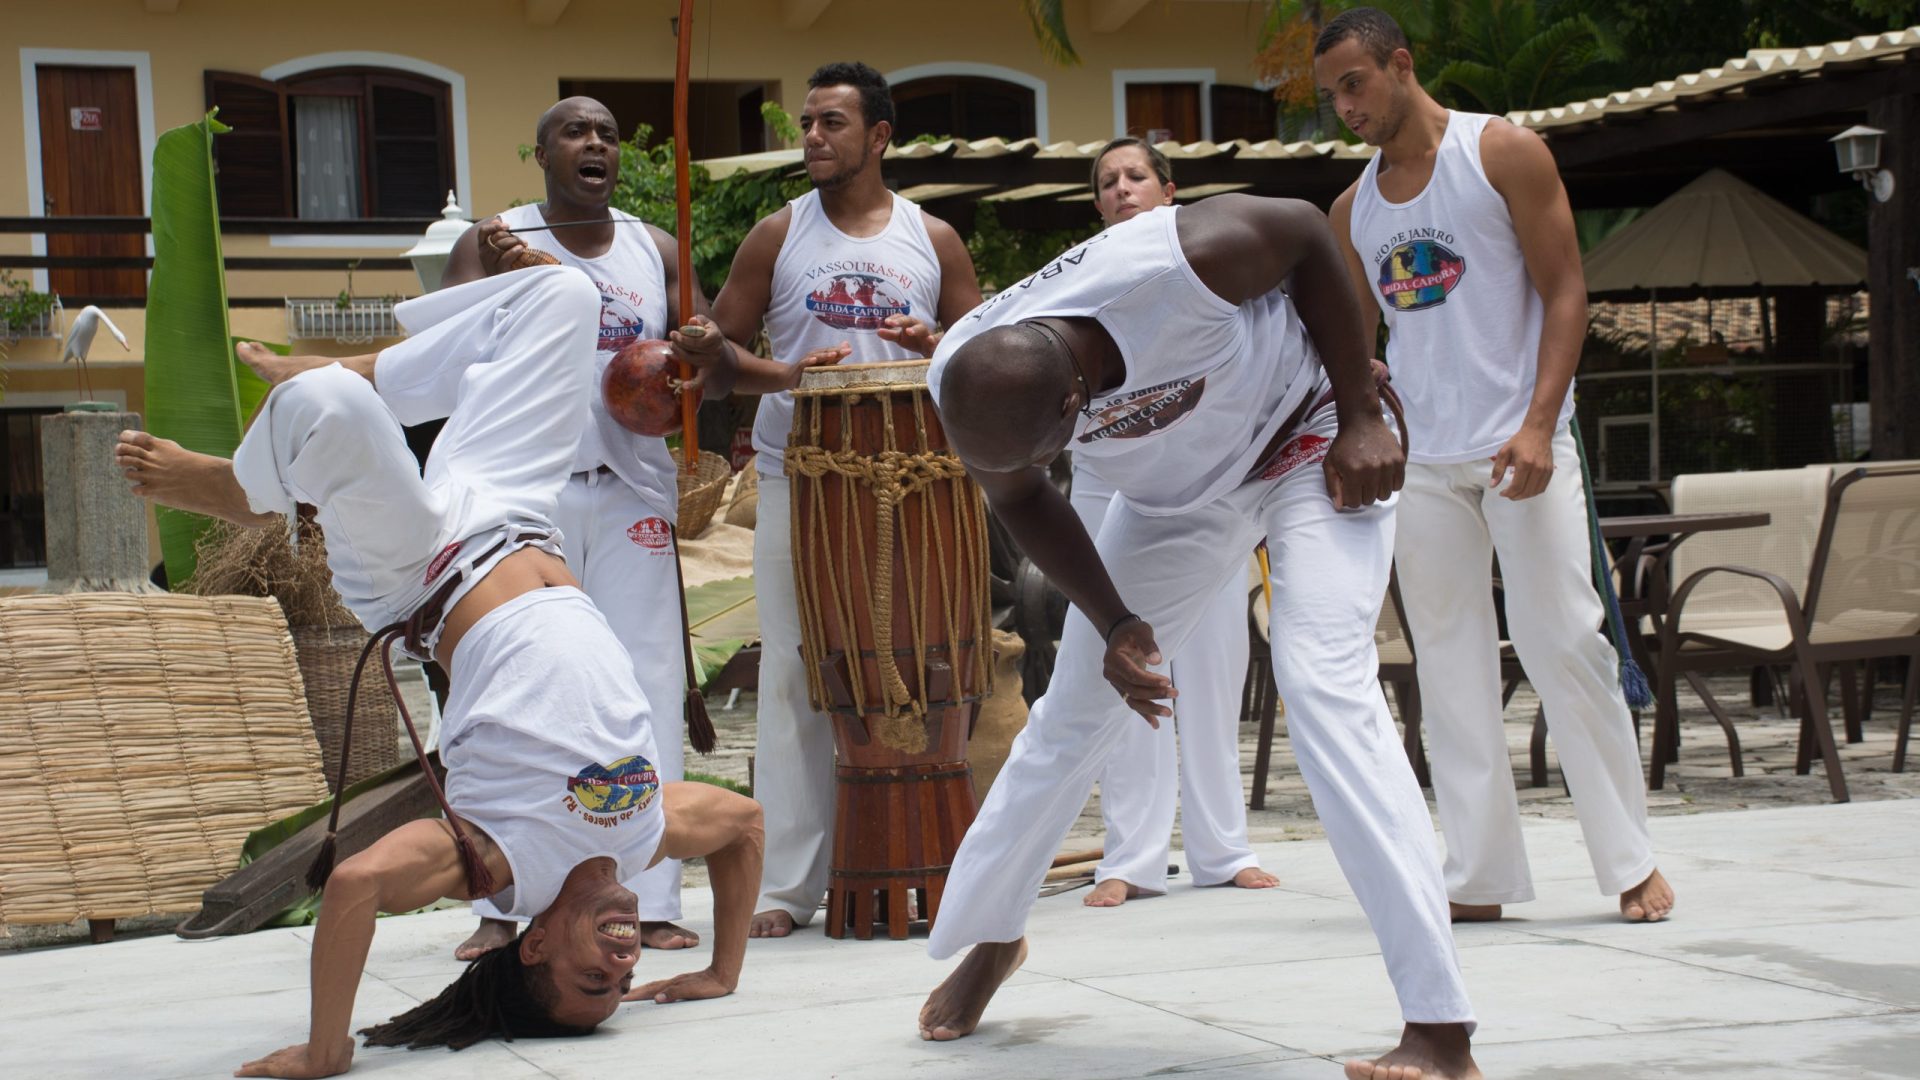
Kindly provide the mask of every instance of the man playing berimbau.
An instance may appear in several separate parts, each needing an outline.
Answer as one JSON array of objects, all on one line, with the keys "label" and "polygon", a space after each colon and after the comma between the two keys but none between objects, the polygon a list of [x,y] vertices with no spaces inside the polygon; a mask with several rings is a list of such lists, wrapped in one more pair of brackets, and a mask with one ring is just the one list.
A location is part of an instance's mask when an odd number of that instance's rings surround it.
[{"label": "man playing berimbau", "polygon": [[[459,285],[400,305],[395,313],[412,336],[377,354],[344,359],[279,357],[247,345],[240,356],[274,387],[230,463],[142,433],[124,433],[115,458],[138,494],[167,505],[256,527],[272,527],[302,503],[316,506],[336,589],[369,630],[406,623],[409,648],[430,653],[450,672],[451,688],[441,727],[445,818],[406,823],[337,867],[327,881],[313,948],[311,1020],[307,1040],[242,1066],[239,1076],[320,1077],[346,1072],[353,1058],[352,1007],[379,911],[407,911],[442,898],[492,898],[505,913],[532,919],[517,941],[481,956],[441,995],[365,1033],[370,1045],[465,1046],[484,1039],[585,1034],[610,1017],[625,995],[667,1001],[724,996],[737,986],[763,856],[759,808],[750,800],[707,784],[660,782],[648,703],[621,645],[560,558],[553,517],[587,411],[590,370],[577,359],[589,350],[600,299],[590,280],[573,268],[545,266]],[[661,858],[705,857],[715,890],[715,950],[707,969],[631,989],[640,944],[635,895],[620,884]],[[405,444],[400,424],[447,418],[422,475]],[[732,355],[716,339],[685,353],[704,367],[689,391]]]},{"label": "man playing berimbau", "polygon": [[[928,947],[935,959],[975,946],[921,1010],[921,1037],[946,1040],[970,1034],[998,987],[1026,958],[1024,925],[1043,877],[1124,724],[1165,719],[1178,690],[1154,667],[1183,647],[1208,600],[1243,567],[1245,553],[1264,537],[1273,556],[1273,676],[1288,707],[1289,735],[1333,849],[1377,936],[1406,1021],[1401,1045],[1377,1061],[1348,1062],[1350,1078],[1478,1077],[1468,1046],[1474,1022],[1455,954],[1430,820],[1379,687],[1373,629],[1387,584],[1394,535],[1392,505],[1405,459],[1380,411],[1359,310],[1326,218],[1306,203],[1231,195],[1134,217],[1099,234],[980,307],[947,332],[928,375],[950,440],[1017,541],[1073,604],[1051,681],[957,854]],[[1091,539],[1044,467],[1065,448],[1092,459],[1122,497]]]}]

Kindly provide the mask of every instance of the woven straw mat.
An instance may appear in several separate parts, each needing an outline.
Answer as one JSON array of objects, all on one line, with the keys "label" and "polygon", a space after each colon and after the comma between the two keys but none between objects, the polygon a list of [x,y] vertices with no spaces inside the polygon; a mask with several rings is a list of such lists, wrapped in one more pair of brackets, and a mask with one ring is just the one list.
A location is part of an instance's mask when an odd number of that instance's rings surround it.
[{"label": "woven straw mat", "polygon": [[251,831],[320,801],[327,794],[288,630],[275,600],[258,598],[96,593],[0,599],[0,926],[197,911],[203,891],[235,870],[241,845]]}]

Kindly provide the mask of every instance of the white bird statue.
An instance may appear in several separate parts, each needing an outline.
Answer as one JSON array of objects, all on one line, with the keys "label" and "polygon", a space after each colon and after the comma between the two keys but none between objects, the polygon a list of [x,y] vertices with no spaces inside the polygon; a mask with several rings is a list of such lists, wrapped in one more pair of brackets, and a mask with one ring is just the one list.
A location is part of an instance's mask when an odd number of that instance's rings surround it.
[{"label": "white bird statue", "polygon": [[98,306],[88,305],[77,315],[63,344],[60,361],[74,360],[78,364],[83,393],[86,399],[91,400],[91,389],[86,370],[86,361],[99,326],[103,324],[125,351],[130,351],[130,347],[124,334]]}]

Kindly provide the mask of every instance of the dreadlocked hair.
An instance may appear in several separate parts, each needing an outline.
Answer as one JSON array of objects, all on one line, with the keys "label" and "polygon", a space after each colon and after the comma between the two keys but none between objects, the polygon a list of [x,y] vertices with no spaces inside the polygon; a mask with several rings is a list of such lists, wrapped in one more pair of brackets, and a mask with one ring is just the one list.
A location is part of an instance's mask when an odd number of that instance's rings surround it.
[{"label": "dreadlocked hair", "polygon": [[595,1029],[558,1022],[550,1015],[553,996],[550,984],[538,974],[544,965],[530,967],[522,961],[520,951],[524,931],[511,944],[491,950],[470,963],[458,979],[437,996],[381,1024],[360,1030],[367,1046],[405,1046],[411,1049],[443,1046],[456,1051],[493,1037],[511,1041],[516,1038],[574,1037],[590,1034]]}]

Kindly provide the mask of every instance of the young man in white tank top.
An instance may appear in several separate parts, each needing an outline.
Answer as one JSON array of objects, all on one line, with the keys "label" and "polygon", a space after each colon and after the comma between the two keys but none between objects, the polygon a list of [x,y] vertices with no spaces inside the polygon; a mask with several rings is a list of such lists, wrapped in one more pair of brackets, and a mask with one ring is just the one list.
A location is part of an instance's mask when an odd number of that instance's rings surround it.
[{"label": "young man in white tank top", "polygon": [[[311,1017],[306,1040],[244,1065],[237,1075],[321,1077],[346,1072],[354,1058],[353,1005],[379,911],[404,912],[444,898],[488,898],[531,925],[511,946],[487,951],[443,994],[363,1033],[371,1046],[465,1046],[484,1039],[587,1034],[627,999],[662,1002],[722,996],[737,986],[759,877],[762,835],[755,803],[711,785],[660,781],[648,705],[620,644],[559,556],[553,525],[580,427],[587,421],[592,325],[601,297],[578,269],[546,265],[453,286],[395,310],[410,338],[375,355],[281,358],[249,343],[239,356],[274,386],[231,461],[194,453],[145,433],[124,432],[115,458],[137,495],[252,527],[282,527],[300,502],[315,506],[336,588],[367,629],[382,633],[405,621],[409,649],[435,656],[453,684],[442,726],[443,818],[406,823],[338,865],[327,879],[313,947]],[[713,962],[704,970],[635,987],[631,972],[640,955],[637,897],[621,885],[664,857],[707,859],[715,889]],[[400,425],[447,419],[422,473],[405,443]],[[716,348],[688,351],[704,375],[728,363]]]},{"label": "young man in white tank top", "polygon": [[1572,432],[1572,383],[1586,329],[1586,292],[1571,212],[1551,154],[1538,136],[1495,117],[1450,112],[1429,97],[1415,77],[1405,35],[1389,16],[1361,7],[1330,20],[1316,43],[1315,78],[1350,130],[1380,150],[1357,183],[1336,200],[1331,215],[1356,290],[1383,312],[1391,335],[1386,356],[1413,435],[1396,561],[1419,673],[1433,784],[1447,843],[1446,878],[1455,919],[1497,920],[1504,905],[1534,898],[1503,727],[1491,564],[1498,553],[1513,644],[1542,701],[1602,894],[1616,896],[1628,921],[1657,921],[1673,908],[1674,893],[1654,865],[1637,738],[1620,687],[1616,651],[1598,632],[1604,613],[1592,579],[1586,497]]},{"label": "young man in white tank top", "polygon": [[[715,323],[734,341],[750,340],[764,324],[775,359],[791,361],[792,387],[805,366],[841,361],[870,362],[924,358],[939,339],[933,326],[951,324],[981,299],[970,257],[955,230],[885,188],[880,165],[892,133],[892,101],[883,76],[863,63],[834,63],[815,71],[800,119],[806,166],[815,189],[759,222],[740,247],[712,313]],[[785,390],[761,398],[753,436],[760,486],[755,535],[754,576],[762,639],[758,690],[755,795],[767,812],[769,853],[763,894],[753,925],[753,936],[783,937],[810,921],[827,887],[834,805],[833,738],[829,719],[811,706],[800,654],[800,621],[793,589],[789,489],[783,461],[794,406]]]},{"label": "young man in white tank top", "polygon": [[[1189,207],[1165,207],[1114,225],[978,308],[948,331],[928,374],[950,441],[1017,542],[1072,603],[1052,678],[956,855],[927,951],[937,959],[974,947],[921,1010],[921,1037],[940,1041],[970,1034],[998,987],[1026,958],[1025,922],[1050,861],[1127,724],[1159,724],[1180,692],[1161,662],[1185,648],[1210,599],[1245,570],[1246,553],[1264,538],[1273,556],[1272,662],[1298,760],[1338,859],[1377,936],[1405,1023],[1401,1045],[1380,1060],[1349,1062],[1349,1076],[1477,1078],[1468,1044],[1475,1023],[1455,955],[1431,821],[1380,690],[1373,629],[1386,590],[1403,453],[1381,415],[1356,304],[1325,218],[1308,203],[1222,194]],[[1046,466],[1069,445],[1121,494],[1092,539],[1047,477]]]}]

